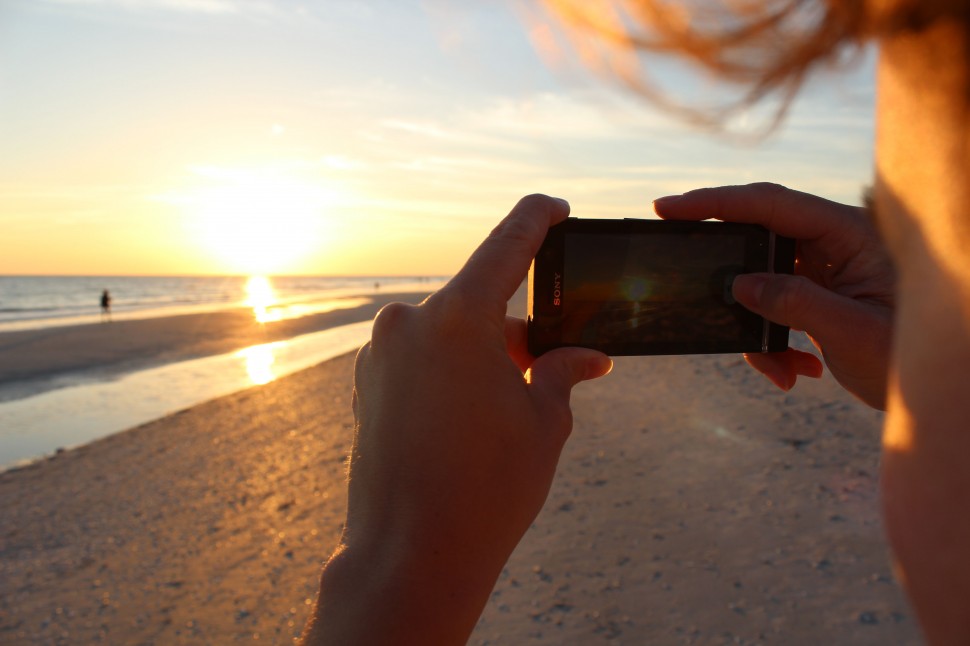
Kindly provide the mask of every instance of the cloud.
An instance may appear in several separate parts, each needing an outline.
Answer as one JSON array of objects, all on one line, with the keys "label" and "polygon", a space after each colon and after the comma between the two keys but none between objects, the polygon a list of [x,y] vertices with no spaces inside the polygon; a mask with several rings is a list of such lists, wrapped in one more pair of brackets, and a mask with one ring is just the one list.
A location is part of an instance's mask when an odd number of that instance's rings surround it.
[{"label": "cloud", "polygon": [[170,11],[186,13],[197,13],[215,15],[224,14],[271,13],[276,11],[277,7],[274,3],[263,0],[45,0],[48,5],[77,6],[90,6],[120,9],[130,11]]},{"label": "cloud", "polygon": [[566,93],[543,92],[524,97],[496,99],[483,108],[465,115],[469,126],[481,130],[509,135],[555,138],[588,139],[614,138],[635,132],[641,135],[657,129],[676,130],[685,127],[632,99],[619,99],[601,94],[594,96],[582,93],[578,96]]},{"label": "cloud", "polygon": [[476,147],[480,150],[497,148],[508,149],[521,148],[515,139],[499,136],[486,130],[479,129],[468,123],[450,115],[438,120],[393,118],[382,120],[378,125],[381,130],[368,132],[368,136],[377,140],[404,137],[434,142],[441,145]]}]

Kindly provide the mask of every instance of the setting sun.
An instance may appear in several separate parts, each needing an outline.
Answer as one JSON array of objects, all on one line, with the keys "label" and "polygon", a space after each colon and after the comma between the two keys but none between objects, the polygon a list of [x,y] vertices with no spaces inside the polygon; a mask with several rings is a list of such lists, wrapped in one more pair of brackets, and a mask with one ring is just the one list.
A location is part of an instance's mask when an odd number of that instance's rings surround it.
[{"label": "setting sun", "polygon": [[319,253],[326,243],[328,220],[325,207],[334,203],[334,192],[328,188],[275,171],[239,169],[198,169],[196,173],[210,180],[210,184],[179,195],[172,200],[184,208],[187,219],[187,227],[193,240],[226,266],[227,271],[254,274],[284,273],[298,271],[301,264],[313,253]]}]

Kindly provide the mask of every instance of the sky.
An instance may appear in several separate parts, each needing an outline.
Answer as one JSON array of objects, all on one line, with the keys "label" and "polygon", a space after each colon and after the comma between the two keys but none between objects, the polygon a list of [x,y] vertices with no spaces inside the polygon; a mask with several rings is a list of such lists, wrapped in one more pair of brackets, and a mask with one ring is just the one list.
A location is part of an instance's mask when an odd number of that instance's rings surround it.
[{"label": "sky", "polygon": [[[0,0],[0,274],[157,275],[293,274],[316,275],[450,275],[522,195],[539,191],[568,199],[576,217],[650,217],[652,199],[702,186],[772,181],[855,205],[872,175],[874,66],[868,57],[851,71],[817,76],[803,91],[784,124],[768,138],[752,142],[699,130],[563,56],[536,48],[536,34],[547,33],[548,19],[525,0]],[[709,81],[679,66],[648,60],[644,64],[673,90],[708,88]]]}]

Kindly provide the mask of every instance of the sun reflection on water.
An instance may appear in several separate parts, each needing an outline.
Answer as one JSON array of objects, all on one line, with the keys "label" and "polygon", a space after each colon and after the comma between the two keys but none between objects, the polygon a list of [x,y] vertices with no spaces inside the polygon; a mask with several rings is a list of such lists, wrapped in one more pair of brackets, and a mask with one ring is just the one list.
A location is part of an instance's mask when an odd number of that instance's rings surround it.
[{"label": "sun reflection on water", "polygon": [[237,352],[237,356],[244,358],[247,375],[254,385],[263,385],[276,379],[277,375],[273,368],[275,361],[275,349],[285,344],[282,342],[247,347]]},{"label": "sun reflection on water", "polygon": [[277,297],[269,279],[264,276],[253,276],[248,279],[245,290],[247,294],[246,305],[253,309],[255,319],[261,324],[280,320],[280,314],[274,307],[277,303]]}]

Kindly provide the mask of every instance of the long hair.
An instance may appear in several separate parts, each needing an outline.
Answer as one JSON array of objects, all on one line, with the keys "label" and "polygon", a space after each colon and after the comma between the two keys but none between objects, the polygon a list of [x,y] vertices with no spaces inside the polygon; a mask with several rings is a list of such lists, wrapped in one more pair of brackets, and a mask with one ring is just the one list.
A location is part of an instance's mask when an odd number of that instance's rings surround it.
[{"label": "long hair", "polygon": [[[918,30],[941,16],[959,14],[965,19],[968,2],[934,0],[543,0],[543,5],[566,26],[567,40],[586,66],[619,80],[655,102],[697,122],[719,129],[728,117],[768,98],[778,101],[767,128],[771,129],[781,119],[809,74],[817,68],[842,69],[858,60],[868,41],[904,30]],[[642,53],[676,56],[734,88],[736,98],[706,109],[674,100],[660,87],[640,60]]]}]

